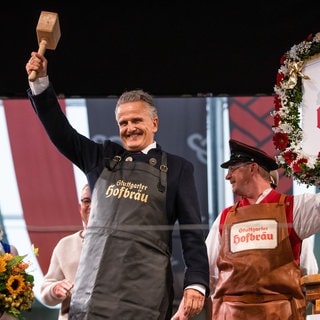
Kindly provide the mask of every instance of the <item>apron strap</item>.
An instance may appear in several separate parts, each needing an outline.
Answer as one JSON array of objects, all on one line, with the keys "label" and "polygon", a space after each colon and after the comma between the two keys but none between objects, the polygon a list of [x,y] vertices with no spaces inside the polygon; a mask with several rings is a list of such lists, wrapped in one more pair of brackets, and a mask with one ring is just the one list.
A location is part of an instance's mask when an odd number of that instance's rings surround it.
[{"label": "apron strap", "polygon": [[166,188],[165,186],[167,185],[166,180],[168,168],[167,165],[167,156],[166,152],[162,151],[161,161],[160,168],[160,175],[158,185],[158,189],[160,192],[164,192]]},{"label": "apron strap", "polygon": [[285,194],[281,194],[280,196],[279,203],[280,205],[284,205],[286,196]]}]

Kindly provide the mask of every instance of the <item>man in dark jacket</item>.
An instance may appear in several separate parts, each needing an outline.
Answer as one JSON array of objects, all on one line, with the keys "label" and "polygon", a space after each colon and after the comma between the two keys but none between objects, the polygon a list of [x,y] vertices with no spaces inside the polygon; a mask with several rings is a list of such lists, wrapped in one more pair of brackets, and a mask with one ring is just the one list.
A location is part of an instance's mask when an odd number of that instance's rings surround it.
[{"label": "man in dark jacket", "polygon": [[199,205],[195,186],[192,163],[182,158],[165,152],[154,140],[154,136],[158,129],[158,115],[151,96],[142,90],[129,91],[122,94],[117,103],[115,113],[123,146],[108,140],[101,144],[84,137],[72,128],[60,107],[54,91],[47,76],[47,59],[38,53],[33,52],[26,66],[27,74],[36,71],[37,75],[36,80],[30,83],[29,96],[35,111],[46,130],[51,140],[59,150],[63,154],[86,174],[92,193],[91,215],[86,234],[72,298],[69,316],[71,320],[80,319],[170,319],[172,313],[173,285],[170,261],[172,248],[171,238],[173,226],[177,220],[183,226],[180,231],[186,269],[184,283],[185,313],[190,316],[198,314],[202,309],[208,290],[209,275],[208,260],[201,224]]}]

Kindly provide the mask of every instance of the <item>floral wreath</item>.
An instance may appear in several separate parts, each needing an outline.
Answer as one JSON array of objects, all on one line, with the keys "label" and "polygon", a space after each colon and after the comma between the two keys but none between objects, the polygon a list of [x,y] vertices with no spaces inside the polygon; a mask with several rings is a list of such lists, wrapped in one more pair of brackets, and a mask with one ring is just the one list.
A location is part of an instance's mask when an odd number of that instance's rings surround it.
[{"label": "floral wreath", "polygon": [[292,46],[281,58],[275,86],[274,87],[275,96],[274,98],[273,125],[272,129],[274,133],[273,138],[273,143],[276,149],[279,150],[279,155],[276,156],[276,160],[280,168],[283,168],[285,176],[291,176],[301,183],[305,183],[308,186],[313,185],[320,186],[320,153],[316,156],[308,155],[302,148],[302,139],[303,135],[300,125],[301,120],[300,116],[301,104],[303,96],[302,89],[302,79],[308,79],[310,78],[302,73],[303,66],[308,59],[320,53],[320,32],[315,35],[309,35],[306,40],[297,45]]}]

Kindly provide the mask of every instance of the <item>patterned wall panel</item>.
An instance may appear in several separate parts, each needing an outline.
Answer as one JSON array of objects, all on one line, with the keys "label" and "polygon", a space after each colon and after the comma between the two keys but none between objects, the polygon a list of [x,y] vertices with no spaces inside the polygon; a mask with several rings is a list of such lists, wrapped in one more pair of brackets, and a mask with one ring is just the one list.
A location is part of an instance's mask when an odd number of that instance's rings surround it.
[{"label": "patterned wall panel", "polygon": [[[273,145],[272,138],[273,137],[271,112],[273,111],[273,97],[269,96],[246,96],[242,97],[233,97],[229,98],[230,135],[231,138],[235,139],[254,146],[260,148],[269,154],[275,156],[277,152]],[[283,175],[283,170],[279,169],[280,178],[280,182],[278,186],[278,191],[284,193],[291,194],[293,190],[292,187],[292,180]]]}]

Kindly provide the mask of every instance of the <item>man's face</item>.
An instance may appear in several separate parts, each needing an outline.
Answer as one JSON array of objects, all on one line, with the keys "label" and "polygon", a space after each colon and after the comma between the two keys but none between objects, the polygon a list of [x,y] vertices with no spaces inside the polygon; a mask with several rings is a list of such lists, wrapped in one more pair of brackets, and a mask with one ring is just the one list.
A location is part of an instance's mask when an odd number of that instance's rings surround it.
[{"label": "man's face", "polygon": [[80,215],[85,227],[87,226],[90,214],[91,206],[91,196],[90,191],[88,186],[84,188],[81,193],[81,200],[79,206]]},{"label": "man's face", "polygon": [[120,133],[120,137],[125,149],[129,151],[141,151],[150,144],[154,142],[154,135],[158,129],[158,118],[152,118],[152,115],[145,102],[141,101],[134,102],[130,102],[122,104],[118,107],[117,115],[116,115]]},{"label": "man's face", "polygon": [[234,165],[230,166],[229,165],[228,171],[225,177],[226,180],[229,180],[232,186],[232,189],[234,193],[240,196],[245,196],[246,192],[247,185],[248,185],[251,179],[251,165],[252,167],[253,163],[244,162],[246,163],[238,163]]}]

